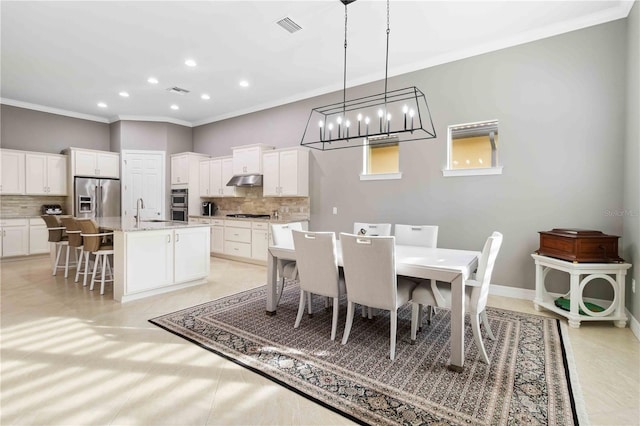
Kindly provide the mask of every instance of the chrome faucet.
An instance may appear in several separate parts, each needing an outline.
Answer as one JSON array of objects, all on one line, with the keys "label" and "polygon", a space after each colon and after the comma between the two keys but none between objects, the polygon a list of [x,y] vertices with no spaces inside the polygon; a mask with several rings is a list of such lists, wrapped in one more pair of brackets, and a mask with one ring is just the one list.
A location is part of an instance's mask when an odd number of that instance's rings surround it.
[{"label": "chrome faucet", "polygon": [[136,204],[136,225],[139,226],[140,222],[140,209],[144,209],[144,202],[142,198],[138,198]]}]

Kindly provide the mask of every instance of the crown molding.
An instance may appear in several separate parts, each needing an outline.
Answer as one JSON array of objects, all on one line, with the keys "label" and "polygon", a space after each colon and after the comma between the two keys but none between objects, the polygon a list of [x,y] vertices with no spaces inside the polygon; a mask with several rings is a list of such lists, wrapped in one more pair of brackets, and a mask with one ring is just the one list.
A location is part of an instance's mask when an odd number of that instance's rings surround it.
[{"label": "crown molding", "polygon": [[0,104],[2,104],[43,112],[59,115],[75,118],[99,122],[108,124],[109,120],[103,117],[80,113],[46,106],[5,98],[0,98]]}]

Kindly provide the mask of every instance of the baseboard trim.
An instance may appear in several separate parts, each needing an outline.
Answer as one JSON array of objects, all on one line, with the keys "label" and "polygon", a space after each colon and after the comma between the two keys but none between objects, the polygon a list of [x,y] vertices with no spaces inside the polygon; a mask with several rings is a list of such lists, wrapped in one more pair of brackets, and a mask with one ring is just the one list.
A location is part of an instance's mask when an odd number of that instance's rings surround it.
[{"label": "baseboard trim", "polygon": [[634,335],[639,342],[640,340],[640,322],[632,315],[631,314],[629,310],[625,308],[626,314],[629,319],[629,326]]}]

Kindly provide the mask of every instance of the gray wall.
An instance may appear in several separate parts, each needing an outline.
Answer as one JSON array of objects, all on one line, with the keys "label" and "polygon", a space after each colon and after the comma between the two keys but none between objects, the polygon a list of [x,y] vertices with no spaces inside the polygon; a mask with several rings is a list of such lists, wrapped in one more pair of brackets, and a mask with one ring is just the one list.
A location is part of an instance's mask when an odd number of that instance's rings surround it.
[{"label": "gray wall", "polygon": [[[315,230],[351,231],[353,221],[364,221],[440,225],[439,246],[480,250],[490,232],[500,230],[505,238],[492,283],[529,289],[534,289],[534,266],[530,254],[538,248],[539,232],[556,227],[591,228],[621,236],[622,218],[605,213],[622,207],[623,163],[626,114],[625,101],[626,23],[622,20],[404,75],[390,79],[389,88],[394,89],[415,85],[426,93],[438,134],[436,140],[401,143],[400,154],[402,181],[360,181],[361,149],[322,152],[312,151],[311,170],[311,228]],[[230,146],[258,142],[281,146],[298,145],[311,107],[341,100],[341,93],[334,94],[200,127],[194,129],[194,150],[215,155],[228,155]],[[441,170],[446,162],[446,129],[448,125],[497,118],[500,122],[499,158],[505,169],[502,176],[443,177]],[[377,83],[348,90],[348,98],[383,92],[383,83]],[[331,214],[334,206],[338,208],[338,215]],[[567,279],[561,274],[554,279]]]},{"label": "gray wall", "polygon": [[[635,318],[640,320],[640,174],[638,168],[640,164],[640,64],[640,4],[636,1],[627,20],[628,33],[627,38],[627,119],[625,153],[624,197],[623,222],[623,236],[624,258],[635,265],[629,272],[627,280],[627,305]],[[635,294],[631,292],[631,278],[635,278],[637,288]]]},{"label": "gray wall", "polygon": [[78,147],[101,150],[110,151],[110,133],[109,124],[74,118],[11,106],[0,105],[1,122],[0,139],[1,147],[21,150],[54,153],[59,153],[64,149],[71,147]]}]

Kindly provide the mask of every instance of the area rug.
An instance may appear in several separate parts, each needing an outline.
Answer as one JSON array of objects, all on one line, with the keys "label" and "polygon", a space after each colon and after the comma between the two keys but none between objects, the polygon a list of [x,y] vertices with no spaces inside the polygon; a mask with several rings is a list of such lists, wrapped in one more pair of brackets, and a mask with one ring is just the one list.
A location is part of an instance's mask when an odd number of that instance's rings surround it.
[{"label": "area rug", "polygon": [[336,341],[330,341],[331,309],[325,309],[323,298],[314,297],[314,314],[310,319],[306,313],[298,329],[293,329],[299,298],[299,288],[295,285],[287,285],[275,316],[266,316],[266,287],[260,287],[152,319],[152,323],[270,379],[360,424],[436,424],[477,425],[511,424],[572,425],[583,419],[577,415],[560,324],[556,319],[488,308],[487,312],[496,341],[484,340],[491,363],[487,366],[480,359],[467,318],[465,330],[465,368],[461,374],[446,369],[449,356],[449,310],[439,308],[430,325],[425,324],[414,345],[410,344],[410,305],[404,307],[399,311],[396,360],[389,360],[389,315],[379,312],[372,320],[356,315],[349,340],[345,346],[340,343],[346,315],[346,300],[341,301],[345,308],[341,310]]}]

